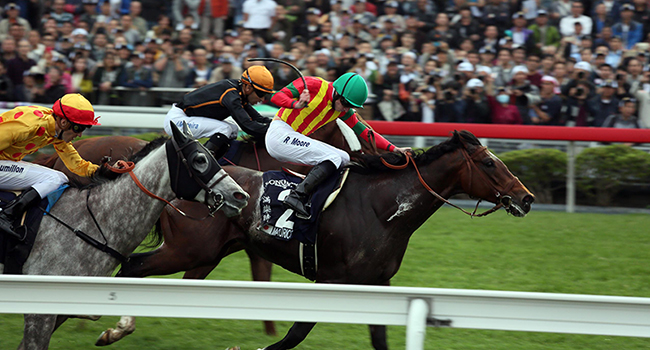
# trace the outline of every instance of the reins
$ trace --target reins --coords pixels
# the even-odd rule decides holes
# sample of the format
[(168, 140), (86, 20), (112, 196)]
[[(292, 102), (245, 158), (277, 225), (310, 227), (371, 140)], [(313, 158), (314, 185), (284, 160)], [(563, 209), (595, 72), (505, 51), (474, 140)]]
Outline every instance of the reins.
[[(381, 161), (388, 169), (399, 170), (403, 170), (411, 163), (413, 164), (419, 180), (426, 190), (440, 200), (453, 207), (472, 217), (482, 217), (491, 214), (504, 206), (501, 202), (497, 203), (494, 207), (480, 214), (476, 214), (481, 200), (479, 199), (473, 212), (469, 212), (446, 199), (433, 190), (426, 182), (423, 178), (415, 161), (410, 153), (405, 155), (406, 157), (406, 163), (399, 165), (395, 165), (388, 163), (382, 156)], [(470, 157), (466, 150), (462, 147), (463, 156), (470, 172), (469, 177), (470, 189), (471, 191), (472, 177), (472, 162), (470, 161)], [(511, 181), (505, 191), (507, 193), (514, 185), (514, 181)], [(495, 192), (498, 200), (502, 195), (496, 189)], [(486, 180), (485, 175), (481, 172), (477, 172), (482, 175), (484, 180)], [(482, 152), (487, 147), (482, 147), (478, 153)], [(492, 181), (488, 181), (492, 186)]]
[[(175, 206), (169, 201), (165, 199), (158, 196), (150, 191), (143, 185), (141, 183), (133, 171), (135, 166), (133, 162), (129, 161), (118, 160), (114, 166), (108, 166), (111, 171), (119, 174), (128, 173), (132, 179), (139, 189), (150, 197), (161, 201), (167, 204), (177, 212), (187, 218), (198, 221), (202, 221), (206, 219), (212, 215), (207, 215), (201, 218), (196, 218), (189, 216), (184, 212)], [(222, 175), (222, 177), (217, 180), (217, 182), (222, 181), (220, 180), (228, 175)]]

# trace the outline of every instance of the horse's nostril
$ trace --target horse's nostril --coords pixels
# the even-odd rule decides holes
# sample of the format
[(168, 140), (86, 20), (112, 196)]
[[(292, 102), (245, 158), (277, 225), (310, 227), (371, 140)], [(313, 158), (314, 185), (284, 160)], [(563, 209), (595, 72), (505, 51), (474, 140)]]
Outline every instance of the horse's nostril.
[(531, 195), (527, 195), (523, 198), (523, 202), (527, 204), (532, 204), (534, 201), (534, 197)]
[(234, 194), (234, 198), (238, 200), (246, 200), (246, 194), (239, 192), (235, 192)]

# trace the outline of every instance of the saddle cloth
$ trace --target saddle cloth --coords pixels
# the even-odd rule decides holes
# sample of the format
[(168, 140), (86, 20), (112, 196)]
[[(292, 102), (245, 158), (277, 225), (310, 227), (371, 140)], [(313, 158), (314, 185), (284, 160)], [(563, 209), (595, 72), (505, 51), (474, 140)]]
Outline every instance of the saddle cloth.
[[(4, 274), (21, 274), (23, 264), (27, 259), (32, 248), (45, 211), (47, 213), (61, 196), (69, 185), (64, 185), (43, 199), (41, 200), (37, 206), (31, 206), (21, 217), (17, 218), (13, 224), (17, 232), (25, 237), (23, 241), (19, 242), (13, 238), (0, 234), (0, 263), (5, 264)], [(0, 191), (0, 207), (5, 206), (16, 197), (16, 193)]]
[(311, 217), (307, 220), (298, 218), (293, 211), (285, 210), (282, 203), (284, 199), (302, 180), (299, 174), (291, 173), (287, 170), (264, 172), (263, 177), (264, 190), (260, 198), (261, 222), (260, 230), (278, 239), (286, 241), (296, 239), (303, 243), (315, 244), (317, 230), (321, 212), (331, 204), (343, 185), (349, 169), (344, 169), (337, 172), (321, 183), (316, 189), (306, 205)]

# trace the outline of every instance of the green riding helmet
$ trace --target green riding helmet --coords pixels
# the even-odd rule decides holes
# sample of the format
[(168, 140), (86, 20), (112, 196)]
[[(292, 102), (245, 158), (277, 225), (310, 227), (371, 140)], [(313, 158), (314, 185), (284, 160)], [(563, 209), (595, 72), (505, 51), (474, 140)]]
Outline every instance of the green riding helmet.
[(339, 94), (352, 105), (356, 107), (363, 108), (363, 105), (367, 99), (368, 95), (368, 88), (363, 78), (356, 73), (349, 72), (344, 74), (334, 81), (333, 86), (337, 93)]

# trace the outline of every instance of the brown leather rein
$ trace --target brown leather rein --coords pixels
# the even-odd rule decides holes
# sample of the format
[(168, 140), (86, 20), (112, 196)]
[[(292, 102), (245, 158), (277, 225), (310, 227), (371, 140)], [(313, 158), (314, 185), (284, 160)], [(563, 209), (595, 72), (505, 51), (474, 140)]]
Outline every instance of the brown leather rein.
[[(488, 182), (499, 202), (492, 208), (480, 214), (476, 214), (479, 205), (482, 199), (479, 199), (473, 212), (469, 212), (462, 208), (452, 203), (433, 190), (426, 182), (423, 178), (415, 161), (410, 154), (406, 154), (406, 163), (401, 165), (393, 165), (385, 161), (383, 157), (381, 159), (382, 163), (390, 169), (399, 170), (405, 169), (410, 163), (412, 163), (416, 171), (419, 180), (426, 190), (440, 200), (449, 205), (472, 217), (481, 217), (492, 213), (504, 206), (503, 202), (508, 201), (506, 208), (510, 205), (511, 198), (508, 196), (503, 196), (497, 189), (497, 185), (493, 180), (489, 178), (481, 171), (477, 171), (484, 181)], [(461, 148), (462, 153), (469, 170), (469, 187), (467, 192), (471, 192), (472, 180), (472, 168), (473, 168), (471, 159), (480, 154), (488, 150), (486, 146), (481, 146), (471, 157), (464, 148)], [(516, 183), (516, 179), (512, 179), (503, 191), (506, 193), (512, 189)]]
[[(184, 216), (193, 220), (201, 221), (213, 216), (209, 214), (201, 218), (196, 218), (189, 216), (184, 212), (175, 206), (169, 201), (163, 198), (158, 196), (150, 191), (143, 185), (141, 183), (133, 171), (134, 167), (135, 167), (134, 162), (121, 160), (119, 160), (112, 166), (108, 165), (109, 169), (113, 172), (121, 174), (125, 173), (129, 173), (130, 176), (139, 189), (150, 197), (162, 201), (168, 205), (180, 214)], [(218, 179), (215, 183), (219, 182), (228, 175), (224, 174)]]

